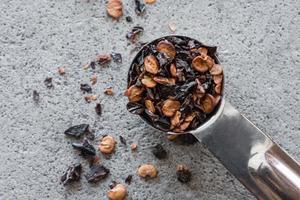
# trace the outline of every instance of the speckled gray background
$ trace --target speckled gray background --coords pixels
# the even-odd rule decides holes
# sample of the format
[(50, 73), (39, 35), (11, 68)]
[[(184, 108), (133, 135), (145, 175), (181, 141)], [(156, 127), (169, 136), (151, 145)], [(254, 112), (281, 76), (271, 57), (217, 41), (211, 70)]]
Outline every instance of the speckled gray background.
[[(133, 1), (124, 0), (126, 13), (133, 17), (134, 23), (127, 23), (124, 17), (115, 22), (106, 16), (105, 1), (85, 0), (2, 0), (0, 4), (0, 119), (1, 126), (0, 151), (0, 199), (27, 199), (86, 199), (93, 200), (106, 199), (106, 192), (111, 181), (115, 180), (123, 183), (127, 174), (135, 174), (138, 165), (148, 162), (155, 164), (159, 171), (159, 178), (145, 182), (135, 175), (129, 189), (128, 199), (137, 200), (218, 199), (223, 200), (232, 199), (254, 199), (201, 144), (190, 146), (176, 145), (166, 140), (165, 135), (148, 127), (138, 117), (130, 115), (125, 109), (126, 99), (122, 94), (126, 86), (126, 74), (130, 61), (134, 56), (129, 54), (131, 48), (125, 38), (126, 32), (135, 25), (142, 25), (146, 30), (140, 41), (150, 41), (156, 38), (170, 33), (167, 26), (169, 22), (176, 22), (178, 33), (196, 38), (205, 43), (219, 46), (220, 57), (226, 70), (226, 98), (243, 113), (264, 131), (268, 133), (294, 157), (300, 161), (300, 113), (299, 98), (300, 78), (299, 0), (273, 0), (260, 1), (248, 0), (243, 3), (236, 1), (207, 1), (157, 0), (156, 4), (147, 6), (147, 14), (143, 17), (138, 17), (134, 14)], [(102, 162), (111, 169), (111, 175), (105, 180), (95, 185), (88, 184), (85, 178), (70, 187), (59, 186), (59, 177), (71, 162), (83, 161), (85, 174), (88, 170), (88, 166), (76, 153), (69, 144), (74, 140), (65, 137), (62, 132), (70, 126), (80, 123), (89, 123), (98, 136), (102, 134), (123, 135), (130, 142), (138, 142), (138, 151), (133, 154), (128, 147), (118, 144), (116, 152), (109, 161), (101, 156)], [(103, 115), (99, 118), (94, 111), (94, 103), (86, 104), (78, 84), (89, 81), (92, 71), (83, 71), (81, 67), (98, 53), (108, 53), (114, 50), (123, 54), (123, 64), (111, 63), (108, 68), (97, 68), (98, 82), (93, 88), (103, 106)], [(184, 163), (191, 167), (194, 179), (187, 185), (180, 184), (175, 178), (175, 166), (179, 163)], [(157, 143), (162, 143), (169, 152), (169, 159), (160, 161), (154, 158), (148, 148)], [(54, 89), (46, 89), (42, 81), (48, 76), (54, 77)], [(40, 91), (40, 102), (37, 106), (31, 98), (33, 89)], [(103, 89), (112, 85), (116, 94), (112, 97), (104, 96)], [(66, 66), (66, 75), (62, 77), (56, 73), (59, 66)]]

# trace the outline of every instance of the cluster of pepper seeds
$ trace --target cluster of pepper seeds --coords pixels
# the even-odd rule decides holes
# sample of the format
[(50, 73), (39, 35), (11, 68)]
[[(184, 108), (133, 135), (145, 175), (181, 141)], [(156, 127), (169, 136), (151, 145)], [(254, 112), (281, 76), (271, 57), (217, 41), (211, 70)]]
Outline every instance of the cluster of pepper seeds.
[[(94, 136), (90, 129), (88, 124), (79, 124), (81, 125), (76, 125), (69, 128), (63, 133), (66, 135), (78, 139), (84, 136), (84, 139), (79, 143), (72, 143), (73, 148), (77, 149), (83, 157), (87, 159), (90, 163), (90, 172), (86, 176), (87, 181), (90, 183), (95, 183), (101, 180), (106, 178), (109, 174), (110, 170), (103, 165), (99, 164), (100, 160), (99, 156), (96, 155), (96, 150), (92, 144), (91, 144), (90, 140), (94, 140)], [(82, 171), (82, 167), (80, 163), (69, 166), (65, 173), (61, 177), (61, 182), (65, 185), (72, 182), (79, 181), (81, 176)], [(111, 200), (122, 200), (126, 198), (127, 192), (127, 188), (122, 184), (114, 182), (110, 185), (110, 189), (107, 193), (108, 198)], [(99, 151), (106, 156), (111, 154), (115, 151), (116, 143), (117, 143), (113, 137), (109, 135), (106, 135), (100, 138), (100, 142), (98, 148)], [(153, 178), (157, 177), (158, 173), (157, 169), (154, 165), (150, 164), (143, 164), (138, 167), (137, 172), (139, 176), (146, 179)], [(176, 174), (177, 178), (180, 182), (185, 183), (189, 182), (191, 178), (191, 174), (188, 168), (184, 165), (178, 165)], [(156, 158), (161, 159), (167, 159), (167, 152), (162, 145), (158, 144), (151, 148), (152, 153)], [(130, 186), (132, 179), (133, 175), (128, 175), (124, 182)], [(120, 142), (125, 145), (128, 144), (123, 136), (120, 136)], [(133, 152), (136, 150), (137, 146), (134, 142), (130, 146)]]
[(128, 76), (128, 88), (125, 93), (129, 101), (127, 108), (131, 113), (139, 115), (147, 121), (153, 126), (164, 131), (171, 131), (179, 133), (195, 129), (209, 118), (221, 99), (223, 78), (223, 68), (218, 63), (216, 56), (216, 48), (205, 46), (199, 42), (186, 37), (170, 36), (144, 46), (137, 56), (131, 66)]

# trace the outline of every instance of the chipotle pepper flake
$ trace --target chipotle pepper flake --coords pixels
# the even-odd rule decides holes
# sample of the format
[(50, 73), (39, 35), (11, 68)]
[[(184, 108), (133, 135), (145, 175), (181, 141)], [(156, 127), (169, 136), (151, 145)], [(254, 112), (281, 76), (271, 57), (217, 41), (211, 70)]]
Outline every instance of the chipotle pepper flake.
[(172, 76), (172, 77), (176, 77), (177, 75), (177, 71), (176, 66), (173, 62), (170, 67), (170, 72)]
[(157, 171), (156, 167), (154, 165), (150, 164), (145, 164), (141, 165), (138, 169), (138, 174), (140, 177), (147, 178), (153, 178), (157, 177), (158, 172)]
[(152, 4), (156, 2), (156, 0), (145, 0), (143, 1), (147, 4)]
[(218, 95), (219, 94), (221, 93), (222, 85), (221, 84), (217, 84), (215, 87), (215, 91)]
[(106, 135), (108, 136), (106, 136), (102, 138), (99, 146), (99, 150), (103, 153), (105, 154), (109, 154), (113, 152), (114, 151), (116, 142), (112, 136)]
[(208, 52), (207, 48), (201, 47), (198, 49), (198, 51), (201, 55), (202, 56), (206, 56)]
[(176, 24), (173, 22), (172, 22), (168, 24), (168, 26), (172, 33), (173, 31), (173, 34), (176, 30)]
[(125, 145), (127, 145), (126, 139), (122, 136), (120, 134), (119, 138), (121, 143)]
[(150, 100), (145, 100), (145, 105), (148, 110), (153, 113), (155, 113), (155, 107), (152, 101)]
[(121, 184), (117, 184), (107, 192), (107, 196), (109, 200), (124, 200), (127, 194), (127, 190), (125, 186)]
[(101, 116), (102, 112), (102, 107), (100, 103), (97, 103), (95, 107), (95, 111), (97, 115)]
[(90, 79), (90, 80), (93, 86), (94, 85), (97, 83), (97, 75), (95, 74), (93, 74)]
[(112, 87), (108, 87), (110, 88), (106, 88), (104, 92), (106, 95), (113, 95), (114, 94), (113, 89)]
[(72, 182), (79, 181), (80, 177), (81, 177), (82, 167), (80, 163), (76, 164), (74, 164), (68, 167), (68, 169), (66, 171), (60, 179), (60, 180), (63, 185), (67, 185), (65, 184)]
[(155, 157), (159, 159), (165, 159), (167, 156), (167, 152), (163, 147), (161, 144), (158, 144), (153, 147), (152, 148), (152, 152)]
[(107, 63), (111, 61), (111, 55), (107, 54), (102, 54), (104, 55), (101, 54), (96, 56), (96, 61), (101, 65), (107, 64)]
[(149, 56), (145, 57), (144, 62), (144, 66), (146, 71), (153, 74), (157, 74), (159, 70), (159, 65), (157, 60), (155, 56), (151, 55), (147, 55)]
[(91, 183), (95, 183), (107, 177), (110, 172), (110, 170), (104, 166), (100, 164), (98, 165), (94, 165), (90, 168), (91, 170), (89, 174), (87, 175), (86, 176), (88, 182)]
[(170, 121), (171, 121), (171, 125), (174, 127), (178, 126), (180, 123), (181, 112), (177, 111), (176, 111), (175, 115), (172, 117)]
[[(137, 40), (140, 34), (141, 36), (142, 32), (143, 34), (144, 28), (139, 26), (135, 26), (135, 28), (134, 26), (130, 32), (126, 34), (126, 37), (130, 42), (135, 43)], [(138, 47), (139, 50), (140, 47), (139, 46), (143, 46), (142, 44), (138, 44), (139, 49)]]
[(204, 98), (204, 100), (203, 98), (201, 102), (201, 106), (202, 110), (206, 113), (208, 113), (212, 112), (213, 108), (214, 110), (214, 97), (212, 95), (208, 94), (206, 94)]
[(109, 0), (107, 4), (107, 11), (108, 15), (116, 19), (122, 16), (123, 14), (123, 5), (121, 0)]
[(144, 3), (143, 3), (139, 0), (135, 0), (135, 11), (138, 16), (143, 15), (146, 9), (146, 7)]
[(198, 56), (194, 58), (192, 62), (192, 65), (194, 69), (200, 72), (204, 72), (208, 71), (209, 67), (209, 65), (210, 65), (208, 60), (207, 59), (207, 55), (206, 57), (200, 56)]
[(175, 85), (176, 81), (174, 78), (168, 78), (160, 76), (157, 76), (153, 77), (153, 80), (158, 83), (164, 85)]
[(213, 75), (218, 75), (222, 74), (223, 70), (222, 66), (218, 64), (214, 64), (212, 68), (210, 69), (210, 73)]
[(88, 95), (84, 97), (86, 102), (89, 103), (92, 101), (98, 100), (97, 99), (97, 95)]
[(221, 74), (219, 75), (214, 75), (213, 78), (215, 84), (221, 84), (223, 79), (223, 75)]
[(189, 126), (191, 122), (189, 121), (183, 121), (185, 122), (181, 123), (179, 127), (180, 131), (182, 131), (186, 130)]
[(53, 88), (53, 86), (52, 79), (53, 81), (52, 77), (48, 77), (44, 80), (44, 84), (45, 84), (47, 88)]
[(64, 75), (65, 73), (65, 68), (64, 67), (60, 67), (58, 68), (58, 72), (60, 75)]
[(214, 98), (214, 106), (215, 106), (219, 103), (221, 99), (221, 95), (216, 95)]
[(175, 46), (170, 42), (166, 40), (163, 40), (159, 42), (156, 46), (157, 51), (161, 53), (163, 53), (169, 57), (172, 58), (174, 58), (176, 54)]
[(85, 92), (90, 93), (92, 92), (92, 89), (90, 85), (88, 84), (80, 84), (80, 89)]
[(149, 76), (144, 76), (142, 80), (141, 81), (143, 84), (144, 85), (148, 88), (154, 88), (155, 87), (157, 83)]
[(162, 111), (164, 115), (168, 117), (172, 117), (176, 112), (177, 111), (180, 109), (180, 102), (178, 101), (173, 100), (169, 99), (168, 99), (163, 102)]
[(181, 183), (186, 183), (190, 181), (191, 179), (191, 173), (187, 166), (185, 165), (180, 164), (182, 165), (177, 165), (176, 170), (177, 172), (176, 173), (178, 181), (183, 182)]
[(130, 185), (132, 181), (133, 175), (128, 175), (125, 180), (125, 183), (129, 185)]
[(35, 103), (38, 103), (39, 101), (39, 93), (35, 90), (33, 90), (33, 99)]
[(125, 96), (127, 96), (130, 102), (137, 102), (141, 100), (142, 98), (142, 94), (144, 90), (142, 87), (139, 87), (135, 85), (132, 85), (132, 86), (128, 88), (125, 92)]
[(134, 151), (137, 149), (137, 145), (138, 144), (134, 143), (132, 144), (131, 145), (131, 150)]

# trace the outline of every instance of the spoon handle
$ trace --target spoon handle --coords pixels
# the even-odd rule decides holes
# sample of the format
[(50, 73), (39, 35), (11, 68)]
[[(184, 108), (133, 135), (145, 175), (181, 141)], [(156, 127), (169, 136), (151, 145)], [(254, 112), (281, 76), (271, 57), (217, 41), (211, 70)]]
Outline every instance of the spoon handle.
[(198, 129), (193, 133), (199, 140), (205, 144), (208, 148), (234, 176), (251, 192), (260, 200), (300, 200), (300, 165), (292, 158), (277, 144), (267, 135), (260, 130), (227, 102), (223, 99), (219, 109), (215, 115), (205, 124)]

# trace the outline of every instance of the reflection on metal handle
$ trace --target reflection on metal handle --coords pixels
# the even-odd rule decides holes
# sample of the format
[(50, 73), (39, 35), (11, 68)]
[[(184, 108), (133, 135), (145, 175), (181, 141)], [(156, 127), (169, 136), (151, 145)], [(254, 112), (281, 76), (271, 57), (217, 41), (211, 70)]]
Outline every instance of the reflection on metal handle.
[(240, 182), (260, 200), (300, 200), (300, 165), (293, 159), (268, 136), (260, 130), (228, 103), (223, 100), (220, 108), (216, 114), (205, 124), (198, 129), (192, 132), (195, 136), (205, 144), (209, 149)]

